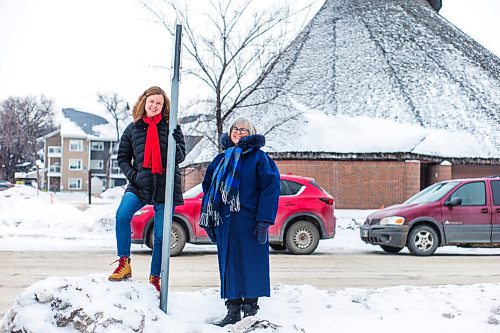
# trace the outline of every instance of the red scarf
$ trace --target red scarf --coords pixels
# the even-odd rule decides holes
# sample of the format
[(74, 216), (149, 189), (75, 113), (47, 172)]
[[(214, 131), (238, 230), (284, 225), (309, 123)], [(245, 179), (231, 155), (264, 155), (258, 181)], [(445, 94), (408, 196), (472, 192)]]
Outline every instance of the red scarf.
[(162, 113), (150, 118), (144, 116), (143, 119), (144, 122), (149, 125), (147, 131), (145, 146), (144, 156), (143, 167), (147, 168), (151, 168), (151, 173), (158, 174), (162, 174), (163, 169), (160, 150), (160, 146), (157, 128), (157, 124), (162, 120)]

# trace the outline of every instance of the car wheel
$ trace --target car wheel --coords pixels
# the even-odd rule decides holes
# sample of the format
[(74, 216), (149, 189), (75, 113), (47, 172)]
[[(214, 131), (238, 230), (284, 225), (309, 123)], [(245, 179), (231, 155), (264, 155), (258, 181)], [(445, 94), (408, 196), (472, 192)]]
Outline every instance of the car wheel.
[(439, 244), (438, 234), (436, 232), (433, 228), (427, 225), (418, 225), (410, 230), (407, 241), (407, 246), (411, 254), (419, 256), (428, 256), (433, 254), (436, 250)]
[(173, 221), (172, 226), (170, 245), (170, 255), (172, 256), (176, 256), (181, 253), (185, 245), (186, 241), (186, 233), (182, 226), (178, 223)]
[(379, 246), (386, 252), (389, 253), (396, 253), (400, 252), (403, 248), (404, 247), (397, 247), (382, 245)]
[(153, 249), (154, 239), (154, 224), (151, 224), (148, 231), (145, 243), (151, 250)]
[[(186, 233), (182, 226), (178, 223), (174, 221), (172, 224), (170, 243), (170, 256), (176, 256), (181, 253), (186, 243), (187, 238)], [(149, 240), (146, 245), (152, 249), (154, 242), (154, 232), (152, 227), (149, 232), (148, 239)]]
[(287, 231), (285, 239), (286, 239), (286, 247), (291, 253), (304, 255), (313, 253), (317, 247), (319, 242), (319, 232), (313, 223), (305, 221), (300, 221), (293, 224)]
[(287, 248), (284, 244), (274, 243), (270, 243), (269, 246), (274, 250), (279, 251), (283, 251), (287, 249)]

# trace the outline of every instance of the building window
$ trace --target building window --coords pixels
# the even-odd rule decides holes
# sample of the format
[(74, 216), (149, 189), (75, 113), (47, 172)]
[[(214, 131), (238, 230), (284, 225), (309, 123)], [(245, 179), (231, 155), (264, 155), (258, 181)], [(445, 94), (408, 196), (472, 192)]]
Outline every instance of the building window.
[(60, 154), (61, 152), (61, 147), (59, 146), (49, 146), (48, 149), (48, 154)]
[(111, 144), (111, 151), (115, 153), (117, 153), (119, 148), (119, 141), (112, 141)]
[(100, 141), (94, 141), (96, 142), (91, 142), (91, 150), (96, 151), (103, 151), (104, 149), (104, 142)]
[(69, 170), (82, 170), (82, 164), (83, 164), (81, 159), (69, 159)]
[(49, 166), (49, 173), (61, 173), (61, 167), (59, 163), (55, 163)]
[(81, 190), (81, 188), (82, 180), (79, 178), (69, 178), (68, 181), (68, 186), (69, 190)]
[(112, 163), (111, 174), (120, 174), (121, 172), (121, 170), (118, 164), (118, 161), (117, 160), (113, 160)]
[(83, 140), (70, 140), (69, 147), (69, 151), (83, 151)]
[(102, 160), (91, 160), (90, 163), (90, 169), (98, 169), (102, 170), (104, 165), (104, 161)]

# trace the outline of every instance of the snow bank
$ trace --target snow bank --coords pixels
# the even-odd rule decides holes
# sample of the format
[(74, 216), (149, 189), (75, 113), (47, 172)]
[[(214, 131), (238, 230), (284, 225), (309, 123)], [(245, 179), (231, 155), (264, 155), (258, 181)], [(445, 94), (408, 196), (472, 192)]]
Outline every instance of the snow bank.
[(145, 332), (175, 332), (179, 333), (212, 332), (326, 332), (362, 332), (368, 329), (372, 333), (401, 331), (420, 333), (423, 326), (427, 332), (445, 331), (457, 333), (466, 332), (497, 332), (500, 328), (500, 284), (482, 284), (466, 286), (449, 285), (426, 287), (401, 286), (388, 288), (370, 289), (351, 288), (336, 290), (321, 290), (309, 285), (273, 285), (272, 298), (260, 298), (261, 309), (257, 316), (261, 321), (251, 317), (240, 323), (222, 328), (212, 325), (213, 321), (220, 319), (226, 313), (217, 289), (208, 289), (192, 292), (169, 292), (168, 315), (159, 310), (159, 297), (151, 285), (139, 282), (109, 282), (104, 275), (90, 275), (80, 277), (52, 277), (34, 284), (22, 293), (0, 323), (0, 332)]
[(0, 233), (2, 237), (28, 236), (35, 237), (43, 237), (65, 239), (74, 239), (103, 234), (114, 230), (114, 208), (117, 203), (105, 205), (94, 205), (86, 211), (79, 210), (75, 205), (59, 200), (54, 193), (38, 191), (30, 186), (16, 186), (16, 187), (0, 192)]

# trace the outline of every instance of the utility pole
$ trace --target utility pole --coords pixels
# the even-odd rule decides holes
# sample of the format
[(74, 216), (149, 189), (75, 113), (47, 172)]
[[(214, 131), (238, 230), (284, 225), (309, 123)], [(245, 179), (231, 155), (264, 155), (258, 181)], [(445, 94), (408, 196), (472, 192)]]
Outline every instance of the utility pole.
[(175, 38), (173, 64), (172, 73), (171, 96), (171, 104), (169, 122), (169, 129), (167, 159), (165, 197), (163, 236), (162, 255), (161, 280), (160, 301), (160, 309), (165, 313), (167, 313), (169, 275), (171, 227), (173, 215), (173, 197), (175, 169), (175, 157), (176, 143), (172, 135), (173, 131), (177, 126), (178, 100), (179, 93), (181, 45), (182, 25), (176, 22), (175, 31)]
[(40, 160), (36, 160), (35, 164), (36, 166), (36, 171), (37, 187), (37, 195), (39, 195), (39, 191), (41, 184), (39, 172), (41, 162)]
[(90, 167), (89, 165), (88, 176), (88, 204), (91, 205), (91, 194), (92, 196), (91, 181), (92, 176), (91, 172)]

